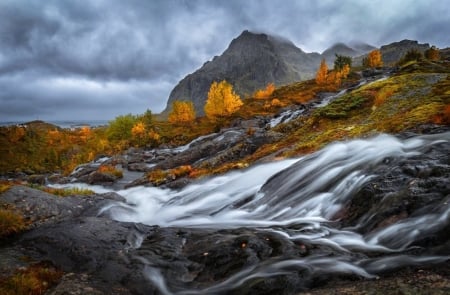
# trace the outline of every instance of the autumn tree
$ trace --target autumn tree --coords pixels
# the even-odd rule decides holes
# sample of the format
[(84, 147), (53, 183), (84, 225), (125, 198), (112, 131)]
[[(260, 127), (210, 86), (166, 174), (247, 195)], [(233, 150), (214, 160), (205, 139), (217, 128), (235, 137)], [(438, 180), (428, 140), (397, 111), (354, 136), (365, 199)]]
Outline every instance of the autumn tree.
[(326, 63), (325, 59), (322, 59), (320, 66), (316, 74), (316, 76), (315, 80), (318, 85), (324, 85), (327, 83), (328, 67)]
[(326, 85), (327, 90), (332, 91), (337, 91), (341, 85), (342, 75), (340, 71), (336, 71), (332, 70), (334, 71), (329, 72), (326, 78), (325, 87)]
[(379, 67), (383, 65), (381, 51), (377, 49), (371, 51), (366, 58), (363, 59), (363, 66), (372, 68)]
[(240, 96), (235, 93), (231, 84), (224, 80), (218, 83), (214, 81), (211, 85), (210, 89), (208, 93), (208, 97), (204, 109), (205, 113), (208, 118), (212, 119), (229, 116), (238, 110), (243, 104), (240, 98)]
[(335, 54), (334, 69), (336, 71), (341, 71), (344, 67), (346, 65), (349, 67), (347, 68), (351, 68), (352, 62), (352, 58), (349, 56), (347, 56)]
[(194, 106), (192, 102), (190, 101), (174, 101), (171, 112), (169, 115), (168, 120), (170, 123), (179, 124), (183, 124), (190, 123), (194, 121), (196, 116)]
[(438, 49), (434, 46), (433, 46), (425, 51), (425, 56), (428, 60), (432, 60), (435, 61), (440, 59), (440, 56), (439, 49)]
[(136, 140), (139, 144), (142, 144), (145, 139), (146, 135), (146, 128), (144, 123), (142, 122), (139, 122), (135, 123), (131, 130), (132, 138)]
[(259, 90), (256, 91), (254, 95), (255, 98), (260, 99), (265, 99), (270, 97), (273, 93), (275, 89), (275, 87), (274, 83), (268, 83), (265, 89)]

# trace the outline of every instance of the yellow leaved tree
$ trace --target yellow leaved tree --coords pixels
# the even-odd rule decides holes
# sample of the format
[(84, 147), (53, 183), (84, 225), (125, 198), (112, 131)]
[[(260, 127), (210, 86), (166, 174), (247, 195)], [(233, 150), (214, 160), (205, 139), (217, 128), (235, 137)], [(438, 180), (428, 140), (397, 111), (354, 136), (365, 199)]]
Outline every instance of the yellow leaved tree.
[(323, 59), (319, 68), (316, 74), (315, 80), (317, 85), (319, 85), (330, 91), (337, 91), (341, 85), (342, 79), (347, 78), (351, 70), (349, 64), (345, 63), (342, 67), (336, 67), (336, 69), (329, 72), (326, 63), (325, 59)]
[(322, 59), (320, 66), (316, 74), (315, 80), (318, 85), (323, 85), (327, 84), (328, 68), (325, 59)]
[(380, 51), (381, 50), (376, 49), (372, 51), (371, 51), (366, 58), (363, 59), (363, 66), (372, 68), (379, 67), (383, 66), (382, 55)]
[(224, 80), (218, 83), (213, 82), (208, 93), (208, 97), (204, 109), (205, 113), (208, 118), (212, 119), (229, 116), (238, 110), (243, 104), (240, 98), (240, 96), (235, 93), (231, 84)]
[(168, 120), (170, 123), (179, 124), (185, 124), (190, 123), (194, 121), (196, 116), (194, 106), (192, 102), (190, 101), (174, 101), (171, 112), (169, 115)]

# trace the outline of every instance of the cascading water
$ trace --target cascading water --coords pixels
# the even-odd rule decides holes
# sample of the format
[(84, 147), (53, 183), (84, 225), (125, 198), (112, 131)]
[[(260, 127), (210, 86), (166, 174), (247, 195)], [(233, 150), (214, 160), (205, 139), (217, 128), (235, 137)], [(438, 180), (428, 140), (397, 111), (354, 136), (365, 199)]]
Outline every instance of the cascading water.
[[(443, 262), (449, 259), (449, 255), (414, 255), (409, 252), (417, 240), (448, 227), (450, 223), (450, 196), (442, 200), (439, 207), (429, 212), (416, 212), (398, 221), (368, 232), (358, 230), (371, 218), (368, 213), (350, 227), (341, 227), (339, 219), (356, 193), (371, 180), (377, 177), (376, 172), (380, 167), (395, 166), (395, 162), (401, 159), (419, 156), (435, 145), (450, 143), (450, 132), (436, 135), (421, 136), (403, 140), (387, 135), (381, 135), (368, 139), (335, 143), (314, 154), (295, 160), (286, 160), (255, 166), (249, 169), (203, 180), (178, 191), (148, 187), (137, 187), (117, 192), (126, 198), (127, 204), (117, 203), (102, 209), (114, 219), (164, 227), (191, 228), (214, 230), (250, 228), (256, 232), (274, 235), (279, 239), (332, 249), (334, 255), (312, 254), (304, 257), (272, 258), (252, 265), (236, 272), (213, 285), (200, 289), (173, 287), (166, 283), (163, 273), (158, 266), (142, 257), (147, 277), (164, 294), (216, 294), (235, 289), (253, 279), (273, 277), (301, 271), (311, 274), (320, 273), (354, 274), (369, 278), (387, 270), (408, 265)], [(134, 246), (140, 247), (142, 240)]]

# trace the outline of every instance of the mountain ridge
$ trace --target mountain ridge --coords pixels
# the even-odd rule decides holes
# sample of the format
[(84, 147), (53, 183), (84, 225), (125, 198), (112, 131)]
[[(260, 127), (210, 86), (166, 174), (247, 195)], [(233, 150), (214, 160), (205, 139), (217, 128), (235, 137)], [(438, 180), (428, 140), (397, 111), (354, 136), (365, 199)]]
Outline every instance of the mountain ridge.
[[(179, 81), (170, 93), (166, 107), (162, 113), (162, 117), (167, 116), (174, 101), (179, 100), (193, 101), (197, 116), (204, 116), (204, 106), (211, 83), (217, 81), (226, 80), (232, 84), (236, 93), (242, 96), (249, 96), (257, 90), (263, 88), (269, 83), (274, 83), (277, 87), (295, 82), (310, 79), (314, 77), (321, 60), (325, 58), (329, 67), (333, 66), (335, 54), (350, 56), (354, 59), (354, 65), (361, 65), (365, 55), (377, 47), (361, 42), (354, 42), (350, 45), (341, 42), (332, 45), (320, 54), (315, 52), (309, 53), (305, 52), (288, 39), (263, 33), (255, 33), (245, 30), (237, 37), (232, 40), (227, 48), (221, 55), (213, 57), (210, 61), (205, 62), (202, 66)], [(385, 65), (396, 63), (409, 49), (416, 49), (423, 52), (431, 46), (427, 43), (421, 44), (416, 41), (406, 39), (401, 41), (388, 44), (380, 47)]]

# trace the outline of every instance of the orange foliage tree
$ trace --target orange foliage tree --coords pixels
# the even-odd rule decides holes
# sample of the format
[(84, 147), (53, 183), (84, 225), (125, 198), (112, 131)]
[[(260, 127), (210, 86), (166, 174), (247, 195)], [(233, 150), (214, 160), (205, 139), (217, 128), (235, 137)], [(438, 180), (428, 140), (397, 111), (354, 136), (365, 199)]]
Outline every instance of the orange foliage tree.
[(325, 59), (322, 59), (320, 66), (316, 74), (315, 80), (318, 85), (323, 85), (327, 84), (328, 68)]
[(179, 124), (183, 124), (190, 123), (194, 121), (196, 116), (194, 106), (192, 102), (190, 101), (174, 101), (171, 112), (169, 115), (168, 120), (170, 123)]
[(350, 70), (350, 66), (347, 64), (345, 64), (340, 71), (341, 76), (343, 79), (347, 78), (348, 74), (349, 76)]
[(265, 99), (270, 97), (273, 93), (275, 89), (275, 87), (274, 83), (268, 83), (265, 89), (256, 91), (254, 95), (255, 98), (260, 99)]
[(208, 93), (208, 97), (204, 109), (205, 113), (208, 118), (213, 119), (220, 117), (225, 117), (229, 116), (238, 110), (243, 104), (240, 98), (240, 96), (235, 93), (231, 84), (224, 80), (219, 83), (213, 82)]
[(147, 131), (146, 133), (146, 131), (145, 124), (142, 122), (136, 122), (138, 123), (134, 124), (131, 130), (132, 138), (136, 140), (137, 142), (141, 144), (145, 139)]
[(371, 51), (365, 59), (364, 57), (363, 64), (364, 66), (373, 68), (383, 66), (382, 57), (380, 50), (376, 49), (372, 51)]
[(155, 131), (151, 128), (149, 129), (144, 122), (140, 121), (136, 123), (135, 124), (131, 130), (132, 138), (133, 142), (139, 146), (146, 145), (144, 144), (149, 144), (153, 145), (158, 144), (158, 143), (160, 139), (160, 135)]
[(338, 69), (328, 72), (328, 67), (327, 67), (325, 59), (323, 59), (319, 68), (317, 72), (315, 80), (318, 85), (325, 86), (327, 90), (334, 91), (340, 87), (342, 79), (346, 79), (350, 72), (350, 66), (347, 64), (343, 64), (342, 68)]

